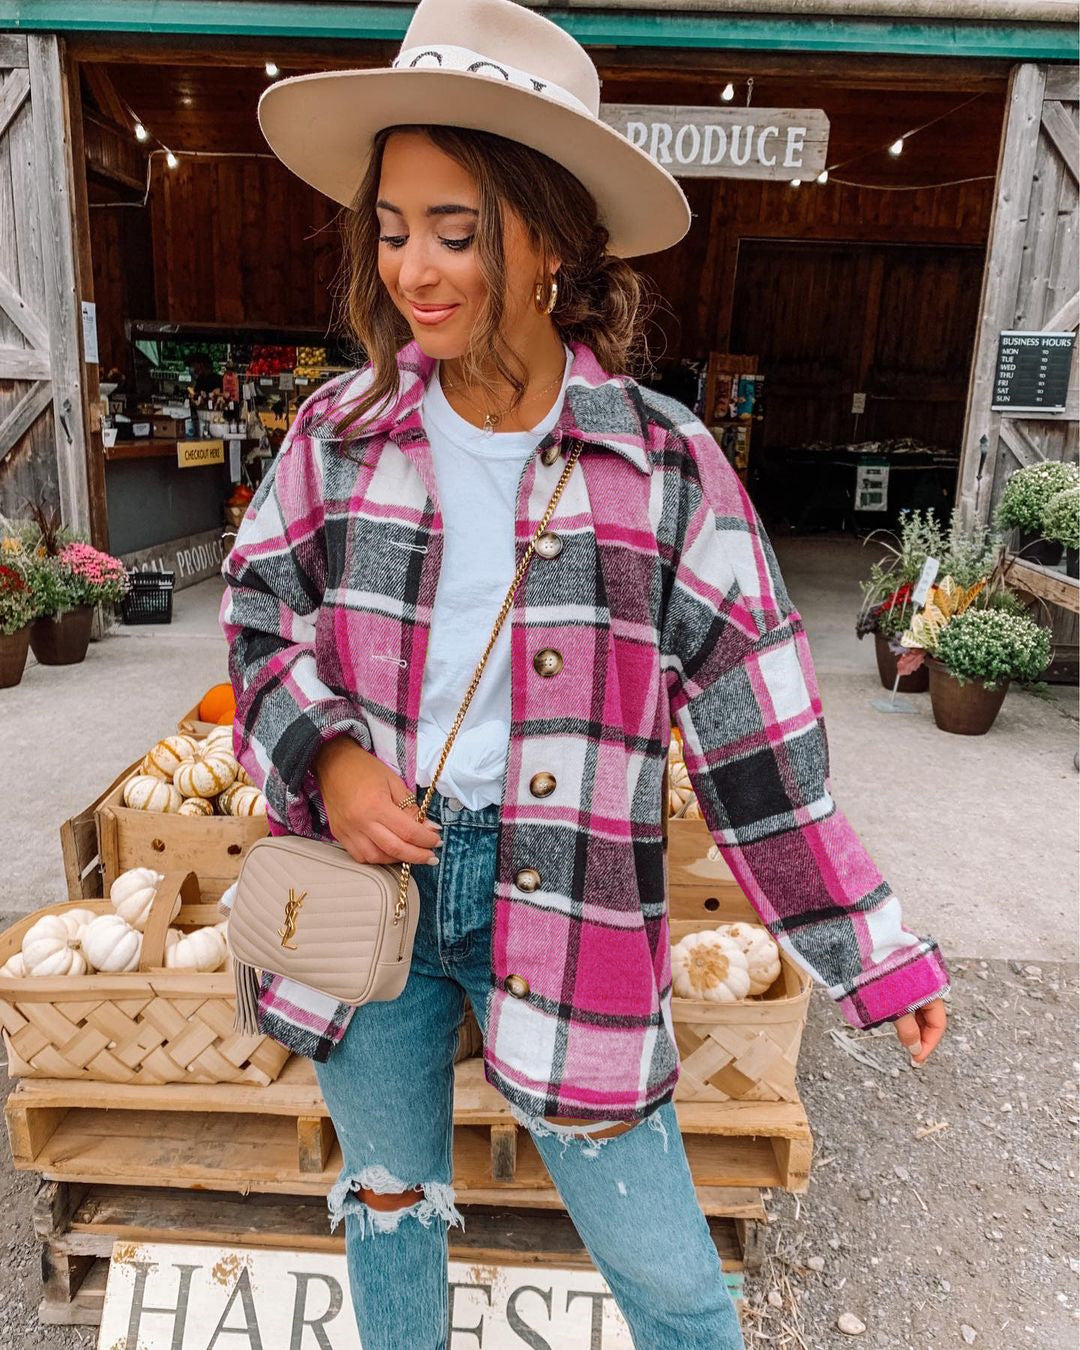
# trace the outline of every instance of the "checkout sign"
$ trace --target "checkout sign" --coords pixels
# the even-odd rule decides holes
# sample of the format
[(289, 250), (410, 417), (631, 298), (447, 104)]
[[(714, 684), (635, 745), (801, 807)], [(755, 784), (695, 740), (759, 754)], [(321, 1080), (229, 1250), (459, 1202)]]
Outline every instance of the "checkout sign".
[(220, 439), (177, 441), (177, 460), (179, 469), (224, 464), (224, 441)]
[[(309, 1350), (363, 1350), (352, 1312), (345, 1254), (177, 1244), (116, 1243), (110, 1267), (99, 1335), (99, 1350)], [(498, 1266), (450, 1262), (450, 1350), (633, 1350), (630, 1334), (603, 1279), (592, 1269)]]

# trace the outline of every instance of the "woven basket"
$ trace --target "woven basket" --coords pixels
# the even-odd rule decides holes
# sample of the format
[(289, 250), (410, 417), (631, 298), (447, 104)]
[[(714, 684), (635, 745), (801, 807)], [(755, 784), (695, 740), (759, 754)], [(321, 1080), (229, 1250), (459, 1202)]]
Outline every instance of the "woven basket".
[[(290, 1052), (269, 1037), (238, 1035), (232, 1028), (235, 1004), (231, 971), (208, 973), (162, 968), (164, 944), (173, 902), (180, 895), (181, 909), (173, 925), (190, 929), (219, 921), (217, 905), (200, 903), (199, 883), (194, 873), (173, 872), (160, 884), (144, 938), (140, 970), (121, 974), (94, 973), (78, 977), (0, 977), (0, 1024), (8, 1053), (8, 1070), (12, 1077), (41, 1077), (147, 1085), (167, 1083), (238, 1083), (265, 1086), (278, 1076)], [(76, 907), (111, 914), (111, 902), (102, 900), (60, 904), (35, 912), (0, 934), (0, 966), (21, 949), (24, 934), (43, 914), (59, 914)]]
[[(772, 987), (761, 996), (724, 1004), (672, 997), (672, 1014), (681, 1067), (675, 1094), (675, 1101), (724, 1102), (729, 1100), (794, 1102), (799, 1099), (795, 1081), (798, 1057), (812, 988), (812, 979), (781, 950), (781, 973)], [(717, 927), (721, 923), (735, 921), (761, 922), (743, 896), (734, 897), (716, 885), (717, 895), (696, 896), (673, 892), (670, 899), (672, 943), (689, 933)]]

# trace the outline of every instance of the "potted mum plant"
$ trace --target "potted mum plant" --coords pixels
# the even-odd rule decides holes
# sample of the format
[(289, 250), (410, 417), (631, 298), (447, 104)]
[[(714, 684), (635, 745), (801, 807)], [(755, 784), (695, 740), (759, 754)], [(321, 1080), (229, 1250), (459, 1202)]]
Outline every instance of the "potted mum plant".
[(937, 727), (952, 734), (981, 735), (989, 731), (1005, 699), (1010, 682), (1033, 683), (1051, 662), (1050, 632), (1026, 615), (1006, 608), (970, 608), (944, 625), (938, 637), (935, 654), (929, 659), (931, 707)]
[(1061, 545), (1065, 550), (1066, 574), (1074, 578), (1080, 578), (1080, 486), (1068, 488), (1051, 498), (1043, 514), (1043, 532), (1047, 538)]
[(31, 561), (30, 581), (39, 614), (30, 631), (30, 647), (42, 665), (63, 665), (79, 663), (86, 657), (96, 605), (119, 600), (128, 588), (126, 570), (120, 560), (98, 550), (61, 527), (58, 511), (40, 504), (32, 508), (32, 519), (23, 529), (24, 546)]
[(1045, 536), (1044, 514), (1052, 498), (1062, 491), (1080, 486), (1080, 470), (1075, 464), (1053, 461), (1044, 461), (1017, 469), (1010, 475), (997, 508), (997, 522), (1001, 527), (1015, 529), (1019, 534), (1018, 551), (1025, 560), (1053, 567), (1061, 558), (1062, 544)]
[(0, 689), (12, 687), (20, 683), (25, 668), (30, 636), (30, 626), (37, 613), (34, 595), (26, 575), (26, 568), (20, 553), (16, 549), (0, 549)]

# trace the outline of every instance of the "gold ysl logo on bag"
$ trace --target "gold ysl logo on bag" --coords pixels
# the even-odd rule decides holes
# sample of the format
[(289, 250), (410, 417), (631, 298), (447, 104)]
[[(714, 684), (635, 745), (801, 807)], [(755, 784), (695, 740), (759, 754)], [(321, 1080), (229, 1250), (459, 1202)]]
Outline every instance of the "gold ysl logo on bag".
[(283, 926), (277, 932), (281, 939), (281, 947), (296, 951), (296, 946), (290, 941), (295, 934), (300, 910), (306, 897), (306, 891), (297, 895), (295, 889), (290, 888), (288, 900), (285, 905)]

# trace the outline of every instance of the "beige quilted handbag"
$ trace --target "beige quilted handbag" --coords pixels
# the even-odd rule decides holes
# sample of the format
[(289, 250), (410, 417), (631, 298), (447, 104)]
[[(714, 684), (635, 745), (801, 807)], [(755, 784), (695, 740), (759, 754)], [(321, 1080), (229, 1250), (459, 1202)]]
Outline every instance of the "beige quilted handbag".
[[(291, 836), (270, 836), (255, 841), (243, 860), (226, 932), (233, 963), (237, 1005), (235, 1025), (239, 1031), (257, 1034), (258, 971), (280, 975), (352, 1006), (397, 998), (406, 983), (419, 914), (419, 895), (408, 862), (398, 866), (358, 863), (338, 844)], [(574, 442), (547, 508), (522, 557), (446, 741), (426, 795), (417, 808), (417, 820), (423, 820), (457, 734), (540, 536), (544, 533), (581, 452), (581, 442)]]

